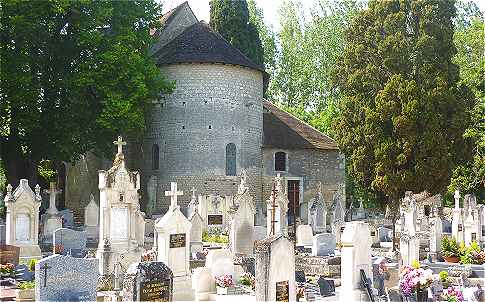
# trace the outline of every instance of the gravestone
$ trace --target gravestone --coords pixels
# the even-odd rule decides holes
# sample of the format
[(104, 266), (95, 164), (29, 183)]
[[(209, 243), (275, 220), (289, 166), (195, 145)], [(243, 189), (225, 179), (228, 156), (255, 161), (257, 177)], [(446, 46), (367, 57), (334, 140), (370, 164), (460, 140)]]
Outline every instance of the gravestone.
[(445, 219), (442, 220), (443, 226), (443, 233), (450, 233), (451, 235), (452, 231), (452, 223), (449, 221)]
[(214, 277), (224, 275), (231, 275), (233, 278), (233, 280), (238, 280), (240, 276), (236, 276), (234, 263), (233, 256), (229, 250), (225, 249), (215, 249), (209, 251), (206, 258), (205, 267), (210, 268), (211, 272)]
[(303, 271), (296, 271), (295, 274), (295, 282), (300, 283), (306, 283), (306, 279), (305, 272)]
[(60, 228), (62, 229), (57, 229), (54, 233), (53, 237), (53, 241), (54, 245), (61, 245), (63, 248), (63, 254), (70, 254), (74, 256), (84, 257), (86, 253), (87, 235), (87, 231), (75, 231), (70, 229), (64, 228)]
[(464, 242), (466, 246), (470, 245), (472, 241), (477, 241), (477, 237), (476, 224), (474, 220), (472, 208), (470, 206), (467, 210), (466, 217), (464, 223)]
[(254, 250), (256, 263), (255, 266), (256, 270), (255, 278), (257, 281), (255, 284), (255, 293), (256, 301), (296, 301), (295, 263), (295, 259), (293, 243), (284, 236), (278, 235), (256, 242)]
[(463, 223), (464, 223), (462, 215), (462, 210), (460, 207), (460, 194), (458, 190), (456, 190), (454, 196), (455, 202), (455, 206), (453, 210), (452, 227), (452, 236), (457, 242), (458, 243), (464, 242), (464, 234)]
[(365, 211), (363, 204), (363, 200), (361, 198), (359, 208), (357, 209), (356, 218), (357, 220), (361, 220), (366, 218)]
[(12, 193), (12, 186), (7, 184), (7, 193), (5, 197), (5, 204), (7, 209), (6, 222), (6, 244), (20, 247), (20, 258), (27, 261), (33, 258), (37, 259), (41, 257), (41, 251), (38, 244), (39, 222), (39, 208), (41, 204), (40, 187), (38, 184), (35, 188), (35, 194), (29, 186), (27, 179), (21, 179), (18, 187)]
[(98, 248), (96, 252), (96, 256), (100, 261), (99, 273), (103, 276), (108, 276), (114, 273), (114, 263), (119, 260), (122, 268), (127, 269), (132, 262), (138, 262), (141, 256), (144, 245), (144, 239), (145, 227), (144, 214), (140, 209), (138, 189), (140, 189), (140, 173), (127, 170), (122, 148), (125, 144), (119, 136), (117, 141), (113, 142), (117, 147), (117, 153), (113, 162), (113, 166), (107, 171), (101, 170), (98, 172), (99, 176), (98, 182), (100, 206), (99, 235)]
[(94, 240), (94, 241), (98, 240), (99, 230), (99, 207), (95, 201), (93, 194), (91, 194), (90, 197), (90, 201), (86, 207), (84, 209), (84, 223), (86, 232), (89, 240)]
[(254, 216), (256, 212), (253, 200), (249, 193), (249, 189), (246, 184), (247, 180), (246, 172), (243, 170), (237, 194), (234, 199), (234, 203), (237, 205), (237, 209), (231, 222), (230, 241), (231, 239), (231, 249), (234, 254), (241, 254), (249, 256), (253, 254), (254, 236)]
[(83, 259), (60, 255), (52, 255), (38, 261), (35, 266), (35, 301), (96, 301), (96, 288), (98, 281), (98, 259), (92, 258), (87, 258)]
[(300, 225), (297, 227), (296, 234), (297, 242), (297, 246), (310, 246), (312, 245), (313, 233), (312, 227), (309, 225)]
[(73, 228), (74, 226), (74, 216), (72, 210), (68, 209), (64, 209), (64, 210), (59, 211), (60, 216), (61, 215), (63, 227), (68, 228)]
[(320, 294), (321, 296), (326, 297), (335, 295), (335, 284), (333, 280), (328, 280), (326, 279), (322, 276), (321, 275), (317, 282), (318, 286), (319, 286)]
[(319, 183), (319, 188), (316, 196), (313, 200), (311, 205), (309, 209), (309, 214), (308, 219), (309, 223), (312, 227), (312, 228), (315, 233), (326, 232), (327, 228), (327, 219), (326, 221), (327, 214), (327, 210), (326, 206), (325, 201), (322, 197), (321, 187), (321, 183)]
[(402, 225), (403, 229), (401, 233), (400, 242), (400, 251), (403, 265), (411, 265), (415, 261), (419, 261), (419, 247), (420, 241), (416, 233), (416, 226), (417, 222), (416, 218), (417, 214), (417, 210), (416, 201), (412, 192), (411, 191), (407, 191), (402, 205), (401, 214), (404, 218), (404, 222)]
[(177, 191), (177, 183), (171, 182), (171, 191), (165, 191), (165, 195), (171, 197), (171, 204), (164, 216), (157, 221), (155, 227), (157, 239), (157, 261), (163, 262), (169, 267), (173, 274), (173, 296), (175, 300), (193, 299), (193, 291), (191, 288), (191, 284), (189, 264), (190, 258), (190, 234), (191, 224), (189, 220), (183, 215), (177, 202), (177, 197), (183, 195), (183, 191)]
[(441, 245), (443, 229), (443, 224), (441, 218), (437, 215), (431, 219), (430, 226), (430, 242), (429, 240), (430, 253), (435, 254), (439, 253), (441, 250)]
[(63, 224), (63, 221), (59, 212), (56, 207), (56, 195), (60, 193), (61, 191), (57, 189), (55, 182), (50, 182), (50, 190), (44, 190), (45, 193), (49, 194), (49, 207), (46, 212), (41, 219), (43, 224), (42, 233), (42, 241), (45, 243), (52, 243), (52, 236), (54, 231), (59, 228), (62, 228)]
[(191, 224), (190, 235), (190, 253), (193, 254), (191, 253), (201, 252), (203, 248), (202, 240), (203, 226), (203, 219), (199, 213), (198, 214), (198, 210), (197, 206), (195, 206), (193, 211), (189, 217), (189, 220)]
[(370, 257), (370, 242), (371, 242), (369, 226), (367, 223), (360, 221), (347, 222), (342, 237), (341, 262), (341, 279), (342, 281), (340, 293), (340, 301), (344, 302), (351, 301), (359, 301), (362, 293), (360, 281), (361, 280), (359, 272), (361, 270), (365, 271), (367, 275), (370, 275), (371, 270)]
[(392, 229), (385, 227), (380, 226), (377, 230), (379, 241), (380, 242), (392, 242)]
[(124, 277), (122, 293), (123, 301), (129, 302), (146, 301), (165, 301), (167, 302), (172, 301), (173, 275), (170, 269), (162, 262), (140, 262), (131, 264), (127, 270)]
[(378, 245), (380, 241), (379, 240), (378, 231), (377, 233), (377, 228), (373, 225), (369, 225), (371, 240), (372, 245)]
[(210, 268), (204, 267), (199, 267), (194, 269), (192, 276), (192, 289), (194, 290), (194, 294), (196, 301), (210, 301), (210, 295), (216, 291), (216, 287), (214, 278), (211, 272)]
[(0, 222), (0, 245), (5, 245), (6, 243), (6, 224), (2, 222), (1, 224)]
[(18, 265), (19, 262), (20, 248), (16, 246), (10, 245), (1, 245), (0, 248), (0, 264), (13, 263), (11, 264)]
[(313, 236), (312, 253), (313, 256), (328, 256), (334, 254), (335, 254), (336, 244), (336, 240), (335, 235), (334, 235), (330, 233), (323, 233)]

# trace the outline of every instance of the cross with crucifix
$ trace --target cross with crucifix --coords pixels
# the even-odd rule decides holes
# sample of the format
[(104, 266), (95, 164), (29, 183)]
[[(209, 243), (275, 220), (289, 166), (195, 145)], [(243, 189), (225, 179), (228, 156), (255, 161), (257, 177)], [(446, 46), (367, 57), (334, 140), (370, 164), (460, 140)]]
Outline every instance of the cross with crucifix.
[(118, 140), (117, 141), (113, 141), (113, 144), (116, 145), (117, 145), (117, 154), (122, 154), (123, 152), (122, 153), (123, 149), (122, 151), (123, 146), (127, 144), (128, 143), (124, 142), (121, 136), (118, 136)]
[(183, 195), (183, 191), (177, 191), (177, 183), (175, 182), (171, 182), (171, 190), (169, 191), (165, 191), (165, 196), (171, 196), (171, 208), (175, 208), (177, 205), (177, 196), (181, 196)]
[(52, 268), (46, 264), (48, 263), (44, 263), (44, 265), (40, 267), (40, 268), (44, 270), (44, 287), (48, 286), (46, 285), (47, 281), (47, 269)]

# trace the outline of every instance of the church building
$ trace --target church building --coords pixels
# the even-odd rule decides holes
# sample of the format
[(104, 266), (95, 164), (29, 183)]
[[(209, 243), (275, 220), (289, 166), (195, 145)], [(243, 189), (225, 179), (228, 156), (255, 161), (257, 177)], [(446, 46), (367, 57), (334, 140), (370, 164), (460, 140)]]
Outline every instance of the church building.
[[(285, 190), (290, 201), (290, 212), (293, 204), (297, 205), (297, 215), (302, 209), (301, 218), (306, 223), (306, 203), (314, 197), (321, 183), (322, 197), (330, 204), (334, 192), (339, 188), (344, 191), (345, 177), (345, 160), (334, 140), (264, 99), (263, 94), (269, 78), (263, 67), (254, 63), (203, 21), (198, 21), (187, 2), (186, 2), (166, 13), (162, 18), (162, 25), (154, 34), (158, 41), (152, 49), (152, 54), (161, 71), (167, 79), (175, 81), (175, 89), (171, 94), (163, 95), (153, 102), (151, 113), (146, 117), (147, 125), (140, 152), (127, 152), (134, 164), (133, 168), (141, 172), (142, 204), (146, 203), (147, 184), (152, 177), (156, 179), (156, 203), (154, 213), (164, 213), (170, 204), (170, 199), (163, 193), (170, 188), (170, 182), (177, 182), (179, 188), (187, 193), (180, 199), (187, 204), (190, 199), (190, 191), (193, 186), (199, 194), (232, 195), (236, 193), (241, 171), (246, 170), (251, 197), (264, 209), (263, 203), (269, 198), (273, 179), (279, 172), (285, 180)], [(85, 200), (72, 200), (66, 195), (66, 207), (78, 207)]]

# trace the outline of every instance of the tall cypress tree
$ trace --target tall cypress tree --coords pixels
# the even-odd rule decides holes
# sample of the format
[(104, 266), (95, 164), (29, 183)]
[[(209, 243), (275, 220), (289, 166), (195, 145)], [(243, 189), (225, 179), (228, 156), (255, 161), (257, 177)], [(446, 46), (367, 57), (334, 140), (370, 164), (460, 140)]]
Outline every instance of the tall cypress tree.
[(229, 0), (210, 0), (210, 26), (221, 35), (235, 47), (243, 53), (255, 63), (261, 65), (264, 63), (262, 44), (257, 30), (254, 24), (250, 23), (249, 18), (248, 4), (246, 0), (237, 1)]
[(469, 111), (473, 104), (473, 97), (467, 87), (459, 84), (459, 69), (451, 60), (456, 51), (453, 41), (453, 26), (452, 19), (455, 14), (454, 0), (402, 0), (378, 1), (369, 1), (368, 9), (358, 14), (352, 23), (346, 35), (346, 47), (340, 59), (335, 77), (336, 88), (344, 95), (339, 104), (341, 115), (335, 126), (339, 146), (350, 162), (350, 172), (358, 182), (389, 198), (391, 207), (396, 215), (401, 199), (407, 189), (419, 192), (426, 190), (431, 193), (445, 192), (453, 168), (466, 157), (469, 148), (462, 135), (470, 121)]

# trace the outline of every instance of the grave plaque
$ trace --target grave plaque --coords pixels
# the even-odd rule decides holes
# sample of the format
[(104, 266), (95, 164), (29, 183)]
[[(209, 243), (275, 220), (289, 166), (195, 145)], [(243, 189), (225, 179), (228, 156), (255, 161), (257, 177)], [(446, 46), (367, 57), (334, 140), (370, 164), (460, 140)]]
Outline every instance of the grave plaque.
[(458, 226), (458, 230), (460, 233), (463, 229), (462, 224), (459, 224)]
[(170, 248), (178, 248), (185, 247), (186, 245), (186, 234), (184, 233), (180, 233), (182, 234), (170, 234)]
[(20, 248), (16, 246), (10, 245), (1, 245), (0, 248), (0, 264), (13, 263), (11, 264), (18, 265), (19, 261), (19, 258)]
[(162, 280), (160, 281), (149, 281), (141, 283), (140, 288), (140, 301), (166, 302), (170, 302), (170, 294), (169, 290), (170, 284), (170, 280)]
[(223, 216), (221, 215), (208, 215), (208, 224), (211, 225), (222, 225), (223, 223)]
[(345, 228), (345, 226), (343, 226), (340, 228), (341, 232), (343, 232)]
[(375, 237), (374, 236), (376, 235), (376, 232), (375, 231), (371, 231), (371, 236)]
[(477, 237), (477, 234), (476, 233), (472, 233), (471, 236), (472, 241), (476, 241)]
[(276, 301), (284, 301), (288, 302), (289, 300), (289, 281), (278, 281), (280, 282), (276, 282)]

